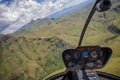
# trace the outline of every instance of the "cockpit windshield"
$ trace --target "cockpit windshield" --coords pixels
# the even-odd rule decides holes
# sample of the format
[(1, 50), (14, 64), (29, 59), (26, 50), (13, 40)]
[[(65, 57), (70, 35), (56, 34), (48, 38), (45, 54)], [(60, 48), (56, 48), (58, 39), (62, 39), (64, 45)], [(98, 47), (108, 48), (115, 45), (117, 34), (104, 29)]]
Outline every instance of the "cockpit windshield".
[[(63, 50), (70, 48), (74, 48), (78, 46), (79, 38), (87, 18), (96, 0), (0, 0), (0, 80), (42, 80), (49, 76), (59, 73), (65, 70), (66, 69), (62, 59), (62, 54)], [(99, 71), (101, 71), (120, 76), (120, 63), (119, 65), (120, 59), (120, 48), (119, 50), (120, 44), (120, 0), (111, 0), (112, 4), (112, 5), (111, 9), (105, 12), (96, 12), (93, 17), (86, 32), (82, 45), (84, 46), (93, 45), (97, 45), (104, 46), (112, 48), (113, 52), (112, 57), (104, 68)]]

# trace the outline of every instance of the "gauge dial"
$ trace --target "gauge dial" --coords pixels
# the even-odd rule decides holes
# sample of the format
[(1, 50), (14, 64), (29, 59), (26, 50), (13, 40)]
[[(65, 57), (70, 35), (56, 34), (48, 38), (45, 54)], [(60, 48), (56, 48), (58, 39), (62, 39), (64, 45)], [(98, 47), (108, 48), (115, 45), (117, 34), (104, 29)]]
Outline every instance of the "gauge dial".
[(75, 65), (73, 62), (69, 62), (68, 65), (69, 68), (73, 68)]
[(99, 53), (100, 57), (103, 57), (103, 51), (100, 51), (100, 55)]
[(95, 63), (95, 65), (97, 68), (101, 68), (103, 65), (102, 61), (101, 60), (97, 60)]
[(70, 58), (70, 55), (66, 55), (65, 59), (66, 57), (66, 60), (70, 60), (71, 56)]
[(97, 58), (97, 56), (98, 56), (96, 51), (93, 51), (91, 54), (92, 59), (93, 58)]
[(87, 65), (88, 68), (94, 68), (94, 65), (96, 65), (92, 62), (88, 62)]
[(75, 54), (73, 55), (75, 59), (79, 59), (80, 57), (80, 52), (75, 52), (77, 53), (73, 53)]

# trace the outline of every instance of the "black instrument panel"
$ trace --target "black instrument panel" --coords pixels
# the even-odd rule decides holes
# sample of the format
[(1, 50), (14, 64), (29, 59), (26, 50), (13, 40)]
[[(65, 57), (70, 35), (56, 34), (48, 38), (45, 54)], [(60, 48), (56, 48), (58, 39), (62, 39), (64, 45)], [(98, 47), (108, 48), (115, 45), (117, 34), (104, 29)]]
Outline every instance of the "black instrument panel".
[(63, 59), (64, 62), (66, 67), (68, 68), (72, 68), (78, 65), (79, 65), (82, 70), (82, 68), (89, 69), (97, 69), (101, 68), (106, 64), (112, 53), (112, 50), (109, 48), (106, 47), (102, 48), (104, 47), (94, 46), (81, 46), (83, 47), (78, 47), (75, 49), (69, 49), (64, 51), (62, 55)]

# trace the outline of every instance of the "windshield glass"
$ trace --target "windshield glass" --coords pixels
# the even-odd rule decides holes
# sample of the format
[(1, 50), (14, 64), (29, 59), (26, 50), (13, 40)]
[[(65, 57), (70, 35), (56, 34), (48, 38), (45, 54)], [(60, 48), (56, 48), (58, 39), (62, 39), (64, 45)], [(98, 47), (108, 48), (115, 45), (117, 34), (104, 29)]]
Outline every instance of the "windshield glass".
[[(65, 49), (72, 48), (76, 48), (78, 44), (79, 40), (79, 37), (88, 15), (94, 4), (96, 0), (0, 0), (0, 48), (0, 79), (3, 80), (42, 80), (49, 76), (62, 72), (65, 70), (65, 66), (62, 59), (62, 53)], [(120, 1), (118, 0), (111, 0), (113, 5), (112, 6), (112, 7), (109, 11), (105, 12), (96, 12), (87, 30), (82, 44), (83, 46), (88, 45), (94, 45), (107, 46), (112, 48), (113, 49), (113, 53), (112, 57), (108, 63), (101, 71), (106, 72), (120, 76), (119, 67), (120, 58), (119, 57), (120, 36)], [(114, 66), (117, 65), (119, 66)]]
[(119, 47), (120, 45), (120, 0), (111, 0), (112, 2), (112, 8), (106, 12), (101, 12), (103, 13), (97, 12), (95, 13), (93, 18), (92, 19), (90, 23), (87, 32), (86, 30), (86, 34), (83, 41), (83, 45), (100, 45), (106, 47), (110, 47), (113, 51), (112, 56), (106, 66), (102, 69), (101, 70), (101, 71), (113, 74), (120, 76), (120, 72), (119, 72), (120, 70), (119, 65), (120, 67), (119, 61), (120, 63), (120, 53), (119, 55), (120, 51)]

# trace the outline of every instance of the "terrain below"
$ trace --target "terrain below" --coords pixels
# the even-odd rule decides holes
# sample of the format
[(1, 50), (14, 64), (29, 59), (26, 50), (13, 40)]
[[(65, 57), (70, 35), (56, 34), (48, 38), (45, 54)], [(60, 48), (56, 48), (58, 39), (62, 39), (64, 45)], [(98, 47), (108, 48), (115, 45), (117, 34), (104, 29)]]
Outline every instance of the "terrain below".
[[(13, 34), (9, 35), (0, 35), (0, 80), (42, 80), (47, 76), (53, 74), (55, 74), (64, 70), (66, 68), (65, 67), (62, 60), (62, 55), (63, 50), (70, 48), (76, 48), (79, 40), (79, 37), (88, 14), (92, 6), (88, 5), (90, 6), (87, 6), (82, 9), (77, 9), (72, 12), (62, 16), (58, 18), (47, 18), (42, 20), (32, 21), (30, 22), (28, 27), (25, 27), (21, 29), (17, 32)], [(111, 58), (108, 63), (101, 71), (106, 72), (120, 76), (120, 63), (119, 65), (120, 59), (120, 48), (119, 50), (120, 42), (120, 1), (116, 0), (116, 1), (113, 6), (109, 11), (102, 13), (100, 13), (96, 12), (96, 13), (91, 21), (84, 38), (82, 45), (97, 45), (109, 47), (113, 49), (113, 53)]]

